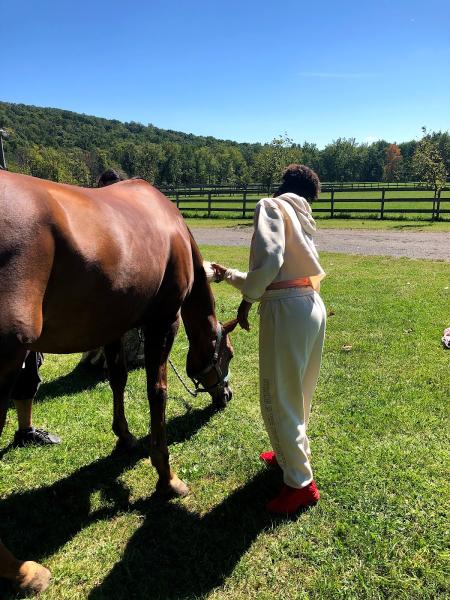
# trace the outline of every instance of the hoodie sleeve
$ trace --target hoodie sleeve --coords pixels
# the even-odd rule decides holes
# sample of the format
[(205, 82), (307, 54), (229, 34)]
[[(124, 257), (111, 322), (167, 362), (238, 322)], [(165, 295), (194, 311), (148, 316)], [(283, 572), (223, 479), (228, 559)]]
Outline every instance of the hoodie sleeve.
[(248, 273), (244, 273), (234, 270), (228, 270), (225, 276), (226, 281), (241, 291), (245, 300), (252, 303), (258, 301), (267, 287), (276, 277), (283, 263), (285, 246), (285, 233), (283, 216), (280, 210), (271, 199), (263, 199), (257, 205), (255, 211), (255, 227), (250, 250), (250, 269)]

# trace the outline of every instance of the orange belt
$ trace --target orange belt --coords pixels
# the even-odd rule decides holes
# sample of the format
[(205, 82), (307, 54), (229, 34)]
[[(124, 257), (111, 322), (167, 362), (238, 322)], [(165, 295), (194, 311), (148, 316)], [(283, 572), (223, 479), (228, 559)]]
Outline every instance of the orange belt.
[(311, 281), (309, 277), (304, 277), (306, 278), (301, 278), (297, 279), (281, 281), (270, 284), (265, 290), (274, 290), (291, 288), (310, 287), (312, 286)]

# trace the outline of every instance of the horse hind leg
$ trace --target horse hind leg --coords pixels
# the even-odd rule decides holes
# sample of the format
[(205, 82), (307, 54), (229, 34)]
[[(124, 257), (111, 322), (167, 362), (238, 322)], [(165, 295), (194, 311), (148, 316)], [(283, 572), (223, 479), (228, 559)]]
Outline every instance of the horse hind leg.
[(166, 432), (166, 424), (165, 417), (167, 397), (167, 361), (179, 324), (179, 315), (174, 321), (168, 320), (169, 325), (159, 322), (145, 328), (145, 365), (147, 377), (147, 391), (150, 409), (151, 424), (150, 431), (150, 453), (152, 465), (156, 468), (158, 475), (157, 491), (164, 496), (186, 496), (189, 492), (187, 485), (170, 469)]
[(113, 395), (113, 421), (112, 428), (118, 439), (117, 445), (126, 449), (131, 449), (135, 447), (137, 443), (136, 438), (130, 433), (124, 410), (124, 393), (127, 380), (127, 369), (125, 356), (122, 341), (118, 340), (107, 345), (104, 349), (108, 373), (108, 377)]

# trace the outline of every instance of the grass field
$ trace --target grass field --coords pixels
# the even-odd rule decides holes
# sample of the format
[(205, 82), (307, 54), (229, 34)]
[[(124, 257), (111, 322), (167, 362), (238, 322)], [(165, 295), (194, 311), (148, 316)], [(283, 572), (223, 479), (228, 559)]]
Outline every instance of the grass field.
[[(388, 190), (385, 195), (385, 218), (430, 221), (433, 204), (433, 192), (425, 190), (404, 191)], [(367, 208), (366, 219), (379, 217), (381, 202), (381, 190), (358, 191), (348, 190), (334, 193), (335, 218), (361, 218), (358, 210)], [(212, 196), (211, 205), (211, 215), (218, 218), (225, 216), (235, 218), (242, 217), (242, 209), (243, 205), (242, 192), (237, 192), (226, 196)], [(207, 214), (207, 196), (199, 192), (199, 195), (179, 196), (179, 209), (188, 217), (202, 216)], [(330, 217), (331, 211), (331, 192), (325, 192), (320, 195), (320, 199), (313, 203), (313, 212), (317, 218)], [(255, 194), (248, 194), (246, 201), (246, 216), (251, 216), (253, 209), (260, 196)], [(450, 211), (450, 190), (442, 191), (440, 207), (442, 211)], [(431, 214), (411, 213), (401, 214), (403, 209), (426, 210)], [(443, 212), (441, 216), (442, 220), (450, 222), (450, 213)]]
[[(450, 353), (441, 347), (442, 330), (450, 324), (450, 276), (448, 263), (324, 254), (323, 263), (328, 275), (323, 285), (323, 297), (330, 313), (322, 373), (314, 403), (310, 431), (315, 476), (323, 496), (318, 506), (294, 520), (270, 520), (263, 506), (279, 487), (278, 475), (263, 468), (257, 454), (269, 446), (259, 413), (257, 383), (257, 314), (253, 309), (251, 333), (239, 331), (234, 334), (235, 358), (232, 364), (233, 401), (223, 413), (213, 414), (205, 397), (190, 401), (171, 372), (168, 431), (172, 465), (191, 487), (191, 496), (164, 504), (152, 495), (157, 480), (143, 449), (130, 455), (113, 453), (114, 437), (110, 430), (112, 404), (108, 384), (76, 369), (78, 356), (48, 356), (42, 370), (44, 379), (35, 408), (35, 422), (61, 435), (64, 443), (54, 448), (0, 451), (0, 531), (5, 542), (21, 556), (40, 560), (52, 569), (54, 580), (43, 600), (89, 600), (274, 599), (448, 599), (448, 489), (449, 441), (448, 414)], [(127, 395), (127, 412), (132, 431), (141, 438), (147, 433), (148, 416), (143, 370), (130, 373)], [(248, 258), (244, 248), (203, 248), (205, 257), (243, 268)], [(220, 319), (232, 317), (240, 297), (224, 284), (214, 287)], [(180, 334), (172, 357), (179, 366), (184, 364), (187, 340)], [(14, 413), (2, 437), (3, 449), (14, 434)]]
[[(327, 218), (317, 218), (317, 227), (320, 229), (358, 229), (381, 230), (408, 231), (439, 232), (450, 232), (450, 221), (439, 221), (435, 222), (420, 220), (415, 220), (409, 219), (397, 220), (361, 219), (353, 218), (349, 219)], [(211, 218), (203, 217), (192, 218), (188, 217), (186, 220), (189, 226), (193, 228), (215, 228), (252, 227), (253, 224), (252, 219), (228, 218)]]

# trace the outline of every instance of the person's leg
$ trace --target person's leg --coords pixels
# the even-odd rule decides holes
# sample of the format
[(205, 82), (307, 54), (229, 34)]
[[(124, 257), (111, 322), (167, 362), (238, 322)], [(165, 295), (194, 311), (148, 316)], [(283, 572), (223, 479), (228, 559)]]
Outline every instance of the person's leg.
[(287, 485), (299, 488), (306, 486), (313, 478), (306, 450), (306, 425), (309, 408), (308, 402), (304, 402), (303, 377), (310, 360), (310, 356), (321, 327), (322, 315), (312, 294), (265, 302), (261, 306), (260, 341), (260, 393), (262, 414), (272, 445), (284, 474), (284, 480)]
[(16, 399), (13, 400), (16, 409), (17, 415), (18, 425), (18, 429), (21, 430), (27, 429), (32, 427), (32, 406), (33, 398), (20, 400)]
[(260, 394), (262, 415), (279, 464), (283, 471), (285, 486), (280, 497), (269, 503), (268, 508), (274, 512), (294, 512), (302, 506), (316, 502), (320, 496), (314, 482), (308, 455), (309, 445), (306, 435), (306, 426), (309, 413), (310, 387), (305, 398), (303, 377), (309, 366), (321, 361), (311, 361), (311, 357), (317, 355), (319, 346), (316, 342), (324, 330), (323, 313), (322, 307), (315, 301), (315, 297), (311, 294), (276, 301), (264, 302), (261, 308), (260, 341)]
[(43, 361), (41, 353), (29, 352), (26, 358), (18, 379), (12, 391), (12, 397), (17, 412), (18, 424), (18, 429), (15, 434), (13, 444), (17, 447), (22, 447), (30, 444), (37, 445), (48, 445), (60, 443), (60, 437), (50, 433), (43, 429), (34, 428), (32, 421), (32, 406), (34, 397), (39, 387), (41, 380), (39, 373), (39, 369)]
[[(325, 334), (326, 324), (326, 309), (320, 296), (316, 293), (315, 298), (316, 309), (317, 307), (322, 315), (322, 320), (320, 329), (311, 351), (302, 379), (303, 389), (303, 401), (305, 425), (305, 429), (307, 429), (309, 420), (312, 399), (315, 391), (320, 371)], [(310, 444), (307, 435), (305, 435), (305, 449), (309, 459), (311, 455)]]

